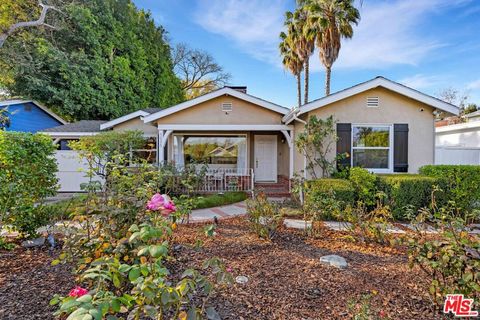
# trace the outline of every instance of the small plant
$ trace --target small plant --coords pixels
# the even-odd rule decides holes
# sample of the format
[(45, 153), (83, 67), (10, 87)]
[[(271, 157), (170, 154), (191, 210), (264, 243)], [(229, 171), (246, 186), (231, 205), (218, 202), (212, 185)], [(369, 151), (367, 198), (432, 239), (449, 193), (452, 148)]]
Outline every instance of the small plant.
[(3, 237), (0, 237), (0, 249), (6, 250), (9, 251), (13, 250), (16, 246), (14, 243), (7, 242)]
[(371, 294), (365, 294), (357, 301), (351, 299), (348, 303), (348, 309), (350, 316), (351, 314), (351, 319), (356, 320), (386, 320), (390, 319), (385, 315), (387, 314), (382, 310), (378, 311), (374, 309), (371, 302), (373, 295)]
[(391, 239), (387, 231), (389, 224), (393, 221), (393, 217), (389, 207), (384, 205), (385, 194), (381, 192), (376, 194), (376, 206), (371, 210), (360, 200), (355, 207), (346, 209), (343, 213), (343, 220), (350, 223), (349, 231), (352, 233), (354, 239), (364, 242), (374, 242), (382, 244), (389, 244)]
[(281, 214), (278, 206), (275, 204), (269, 201), (264, 193), (258, 193), (260, 194), (255, 194), (253, 198), (247, 201), (247, 208), (250, 226), (253, 232), (263, 239), (271, 240), (275, 235), (280, 224), (281, 220)]
[(350, 168), (349, 179), (353, 185), (356, 191), (357, 196), (357, 200), (361, 202), (368, 207), (372, 207), (376, 205), (377, 182), (377, 176), (365, 169), (357, 167)]
[[(480, 300), (480, 236), (467, 233), (465, 217), (458, 214), (455, 202), (450, 202), (446, 205), (438, 208), (435, 201), (435, 190), (432, 194), (432, 201), (431, 208), (422, 209), (415, 221), (417, 226), (423, 226), (417, 228), (417, 232), (407, 240), (410, 266), (417, 266), (426, 273), (431, 280), (429, 291), (434, 303), (439, 307), (443, 302), (446, 295), (454, 293), (463, 294), (476, 301)], [(440, 230), (440, 235), (431, 238), (422, 228), (426, 223), (433, 223), (436, 228)]]

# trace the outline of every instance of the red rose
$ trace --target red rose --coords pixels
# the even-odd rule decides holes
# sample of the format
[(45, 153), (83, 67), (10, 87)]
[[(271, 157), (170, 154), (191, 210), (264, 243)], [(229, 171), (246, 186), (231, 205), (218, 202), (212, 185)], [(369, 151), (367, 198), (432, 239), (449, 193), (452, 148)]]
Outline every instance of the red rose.
[(82, 296), (88, 294), (88, 290), (78, 286), (76, 287), (70, 291), (68, 295), (71, 297), (75, 297), (77, 298)]

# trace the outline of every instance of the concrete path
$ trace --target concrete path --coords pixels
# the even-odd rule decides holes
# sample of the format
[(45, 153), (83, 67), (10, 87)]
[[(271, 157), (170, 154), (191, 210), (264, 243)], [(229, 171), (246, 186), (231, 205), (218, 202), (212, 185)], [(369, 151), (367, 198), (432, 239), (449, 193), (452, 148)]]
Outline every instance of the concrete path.
[(247, 214), (247, 210), (246, 206), (245, 201), (233, 204), (219, 207), (192, 210), (190, 217), (190, 222), (196, 223), (213, 221), (214, 217), (220, 220), (233, 217), (241, 216)]

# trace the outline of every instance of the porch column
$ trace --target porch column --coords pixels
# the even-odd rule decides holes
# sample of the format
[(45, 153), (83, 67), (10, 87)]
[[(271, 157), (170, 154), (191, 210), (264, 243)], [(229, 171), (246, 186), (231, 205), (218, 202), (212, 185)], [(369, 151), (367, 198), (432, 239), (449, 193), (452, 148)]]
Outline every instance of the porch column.
[(291, 189), (291, 179), (293, 179), (294, 171), (294, 148), (293, 133), (293, 129), (289, 130), (282, 130), (283, 135), (284, 135), (289, 147), (289, 189)]
[(164, 130), (159, 127), (158, 130), (158, 137), (157, 148), (158, 163), (159, 165), (163, 165), (164, 163), (164, 145), (163, 141), (164, 141), (165, 130)]

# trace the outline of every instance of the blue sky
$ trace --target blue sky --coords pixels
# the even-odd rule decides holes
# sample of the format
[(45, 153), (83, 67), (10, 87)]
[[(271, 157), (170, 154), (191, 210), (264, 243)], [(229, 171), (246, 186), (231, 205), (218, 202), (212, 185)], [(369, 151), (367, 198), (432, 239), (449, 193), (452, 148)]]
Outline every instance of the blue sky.
[[(480, 0), (364, 0), (360, 10), (362, 18), (351, 40), (344, 40), (340, 56), (332, 70), (332, 93), (379, 75), (389, 78), (430, 94), (435, 94), (443, 88), (452, 87), (469, 95), (470, 101), (480, 104)], [(134, 0), (138, 7), (150, 10), (156, 22), (166, 28), (171, 44), (183, 42), (194, 48), (206, 50), (232, 75), (231, 85), (247, 85), (249, 93), (288, 107), (295, 105), (296, 98), (295, 79), (283, 69), (278, 52), (278, 35), (282, 28), (284, 11), (294, 9), (295, 0)], [(323, 96), (324, 73), (316, 52), (312, 57), (310, 92), (311, 99)]]

